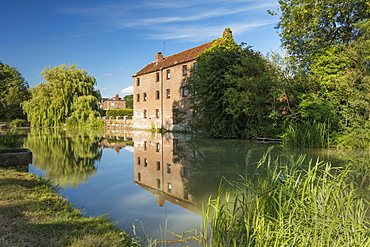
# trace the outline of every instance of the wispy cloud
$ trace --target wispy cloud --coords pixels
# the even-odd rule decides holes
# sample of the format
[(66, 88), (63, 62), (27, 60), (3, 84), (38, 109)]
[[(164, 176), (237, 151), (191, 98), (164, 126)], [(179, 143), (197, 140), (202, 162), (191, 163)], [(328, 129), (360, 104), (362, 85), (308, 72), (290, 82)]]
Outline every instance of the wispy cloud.
[(109, 76), (109, 77), (114, 75), (111, 73), (105, 73), (104, 76)]
[(209, 39), (211, 37), (216, 37), (220, 35), (219, 29), (216, 36), (210, 33), (210, 28), (219, 27), (239, 27), (233, 31), (240, 33), (248, 32), (251, 29), (272, 23), (276, 23), (277, 19), (266, 14), (266, 18), (256, 17), (257, 13), (266, 12), (266, 10), (275, 8), (279, 4), (274, 0), (263, 1), (251, 0), (202, 0), (194, 2), (176, 2), (168, 0), (157, 1), (137, 0), (134, 4), (130, 3), (110, 5), (103, 5), (93, 8), (83, 8), (67, 10), (67, 13), (87, 16), (90, 21), (85, 23), (84, 29), (90, 26), (92, 29), (84, 34), (91, 34), (99, 32), (110, 32), (134, 28), (138, 30), (147, 30), (142, 38), (151, 39), (160, 39), (164, 40), (169, 39), (187, 40), (197, 41)]

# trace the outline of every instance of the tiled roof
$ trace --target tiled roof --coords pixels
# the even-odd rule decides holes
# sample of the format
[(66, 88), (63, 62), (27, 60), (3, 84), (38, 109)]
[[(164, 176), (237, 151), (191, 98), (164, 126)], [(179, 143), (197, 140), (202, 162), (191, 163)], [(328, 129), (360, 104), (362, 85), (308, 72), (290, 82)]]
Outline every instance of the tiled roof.
[(212, 41), (196, 47), (195, 47), (179, 53), (170, 56), (165, 58), (160, 62), (157, 65), (156, 61), (153, 62), (149, 64), (134, 75), (135, 76), (133, 77), (152, 72), (178, 64), (193, 60), (199, 55), (206, 50), (212, 46), (213, 42), (214, 41)]

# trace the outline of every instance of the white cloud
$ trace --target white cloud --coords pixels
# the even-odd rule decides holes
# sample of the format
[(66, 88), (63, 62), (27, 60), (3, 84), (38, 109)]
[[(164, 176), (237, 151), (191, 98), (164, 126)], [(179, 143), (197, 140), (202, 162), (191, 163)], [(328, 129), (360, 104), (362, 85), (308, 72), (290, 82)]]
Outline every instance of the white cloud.
[(130, 87), (127, 87), (121, 90), (120, 93), (120, 94), (127, 95), (129, 94), (133, 94), (133, 86), (128, 86)]
[(105, 91), (109, 89), (107, 88), (103, 88), (96, 86), (94, 86), (94, 89), (102, 91)]
[(105, 74), (103, 75), (105, 76), (112, 76), (112, 73), (107, 73)]

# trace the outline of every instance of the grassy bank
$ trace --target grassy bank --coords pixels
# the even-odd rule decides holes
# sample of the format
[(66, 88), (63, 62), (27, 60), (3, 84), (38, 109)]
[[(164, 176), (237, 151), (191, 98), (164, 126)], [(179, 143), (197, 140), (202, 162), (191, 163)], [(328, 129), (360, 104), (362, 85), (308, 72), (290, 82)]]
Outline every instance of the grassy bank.
[(131, 237), (124, 232), (118, 229), (104, 216), (96, 218), (84, 217), (82, 213), (71, 205), (57, 193), (57, 188), (53, 187), (50, 182), (31, 174), (26, 173), (10, 168), (6, 168), (0, 167), (0, 246), (95, 246), (140, 246)]

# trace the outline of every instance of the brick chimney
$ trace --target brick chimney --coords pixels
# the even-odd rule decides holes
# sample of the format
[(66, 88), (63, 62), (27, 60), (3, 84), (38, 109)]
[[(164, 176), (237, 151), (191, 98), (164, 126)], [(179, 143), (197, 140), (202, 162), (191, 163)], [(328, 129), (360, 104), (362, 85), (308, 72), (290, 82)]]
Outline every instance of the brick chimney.
[(156, 55), (156, 64), (160, 63), (163, 59), (163, 54), (160, 52), (159, 51)]
[(115, 100), (117, 101), (121, 100), (120, 99), (118, 92), (115, 96)]

